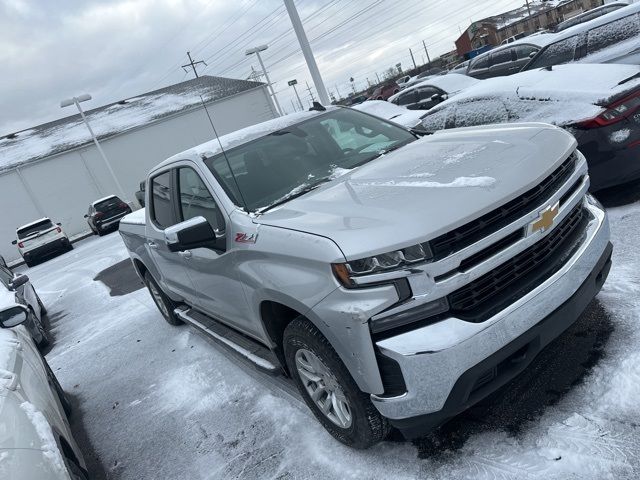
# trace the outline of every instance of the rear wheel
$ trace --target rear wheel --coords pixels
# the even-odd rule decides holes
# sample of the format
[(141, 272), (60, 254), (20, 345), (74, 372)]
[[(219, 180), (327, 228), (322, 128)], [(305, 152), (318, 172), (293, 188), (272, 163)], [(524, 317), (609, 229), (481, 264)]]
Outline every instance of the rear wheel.
[(386, 419), (379, 413), (370, 400), (369, 395), (360, 390), (333, 348), (319, 330), (305, 318), (299, 316), (286, 327), (283, 340), (285, 357), (288, 368), (305, 402), (326, 430), (339, 441), (353, 448), (365, 449), (383, 440), (389, 433), (390, 427)]
[(154, 302), (162, 315), (167, 322), (172, 325), (180, 325), (185, 323), (175, 315), (174, 311), (177, 306), (160, 288), (157, 283), (147, 271), (144, 275), (144, 281), (149, 291)]

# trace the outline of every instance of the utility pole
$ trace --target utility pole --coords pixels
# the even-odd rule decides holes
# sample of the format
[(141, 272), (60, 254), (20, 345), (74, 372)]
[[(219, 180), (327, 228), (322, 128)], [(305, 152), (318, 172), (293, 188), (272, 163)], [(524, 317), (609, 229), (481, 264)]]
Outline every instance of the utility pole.
[(427, 58), (428, 65), (430, 66), (431, 61), (430, 60), (429, 54), (427, 49), (425, 41), (424, 40), (422, 41)]
[(339, 99), (342, 99), (343, 98), (340, 92), (339, 91), (338, 86), (339, 85), (335, 84), (335, 88)]
[(411, 48), (409, 48), (410, 53), (412, 60), (412, 61), (414, 65), (414, 69), (417, 69), (417, 66), (415, 61), (414, 56), (412, 52)]
[(277, 98), (276, 93), (271, 82), (261, 57), (259, 53), (268, 49), (268, 45), (260, 45), (260, 46), (245, 50), (245, 55), (249, 56), (255, 53), (261, 67), (266, 80), (268, 89), (269, 89), (274, 102), (278, 113), (282, 116), (282, 112)]
[(376, 77), (379, 85), (381, 82), (378, 74), (376, 71)]
[(309, 85), (308, 82), (306, 82), (307, 88), (308, 91), (312, 101), (313, 103), (315, 100), (315, 99), (313, 95), (312, 90)]
[(531, 16), (531, 12), (529, 2), (529, 0), (526, 0), (526, 3), (528, 14), (529, 19)]
[(294, 91), (296, 96), (301, 110), (304, 110), (304, 108), (300, 98), (296, 89), (297, 81), (298, 80), (294, 79), (290, 81), (289, 80), (288, 85), (293, 87)]
[(320, 98), (321, 103), (329, 105), (330, 101), (323, 81), (318, 68), (301, 21), (293, 0), (283, 0), (299, 42), (314, 84)]
[(294, 103), (293, 99), (291, 99), (291, 104), (293, 109), (293, 113), (294, 112), (298, 111)]
[(200, 77), (199, 76), (196, 67), (196, 65), (201, 64), (205, 64), (203, 65), (208, 66), (205, 62), (201, 60), (199, 61), (194, 61), (191, 56), (189, 50), (187, 53), (189, 59), (189, 63), (182, 65), (182, 67), (185, 72), (189, 72), (188, 71), (186, 67), (190, 67), (192, 68), (196, 78)]

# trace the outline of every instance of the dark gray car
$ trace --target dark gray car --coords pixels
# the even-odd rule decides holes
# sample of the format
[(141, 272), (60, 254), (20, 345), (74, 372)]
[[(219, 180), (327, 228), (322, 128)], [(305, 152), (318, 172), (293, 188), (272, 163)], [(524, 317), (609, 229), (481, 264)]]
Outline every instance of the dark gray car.
[(532, 56), (540, 50), (540, 47), (531, 43), (519, 43), (498, 47), (473, 59), (470, 64), (466, 74), (475, 78), (482, 79), (510, 75), (518, 72), (530, 61)]

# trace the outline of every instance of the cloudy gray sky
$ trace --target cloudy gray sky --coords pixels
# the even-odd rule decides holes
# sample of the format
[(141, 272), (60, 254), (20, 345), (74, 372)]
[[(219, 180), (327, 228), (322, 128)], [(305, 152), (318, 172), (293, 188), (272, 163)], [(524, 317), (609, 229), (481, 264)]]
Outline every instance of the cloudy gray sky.
[[(245, 79), (258, 64), (255, 58), (243, 55), (246, 48), (266, 43), (271, 46), (263, 57), (283, 107), (291, 112), (293, 92), (286, 82), (295, 77), (302, 86), (311, 81), (282, 0), (0, 0), (0, 63), (3, 73), (0, 77), (0, 135), (26, 128), (73, 113), (59, 108), (60, 99), (87, 92), (94, 98), (85, 105), (90, 108), (142, 93), (190, 78), (179, 66), (185, 62), (188, 49), (196, 59), (206, 60), (208, 67), (201, 66), (200, 73)], [(426, 56), (421, 43), (424, 39), (432, 57), (455, 48), (453, 42), (471, 21), (520, 6), (522, 0), (295, 0), (329, 91), (345, 94), (350, 90), (349, 78), (353, 76), (358, 87), (365, 87), (367, 79), (400, 62), (407, 67), (411, 65), (410, 47), (419, 65)], [(304, 101), (308, 96), (306, 90), (299, 89)]]

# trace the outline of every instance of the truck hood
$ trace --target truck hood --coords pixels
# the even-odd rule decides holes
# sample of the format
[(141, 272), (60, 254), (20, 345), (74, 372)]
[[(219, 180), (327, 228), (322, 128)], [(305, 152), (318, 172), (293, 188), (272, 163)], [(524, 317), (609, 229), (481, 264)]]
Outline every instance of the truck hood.
[(419, 140), (353, 170), (310, 192), (256, 218), (256, 223), (300, 231), (332, 239), (342, 249), (347, 261), (404, 247), (434, 238), (488, 212), (527, 191), (551, 173), (575, 148), (576, 140), (562, 129), (539, 123), (498, 125), (447, 130)]

